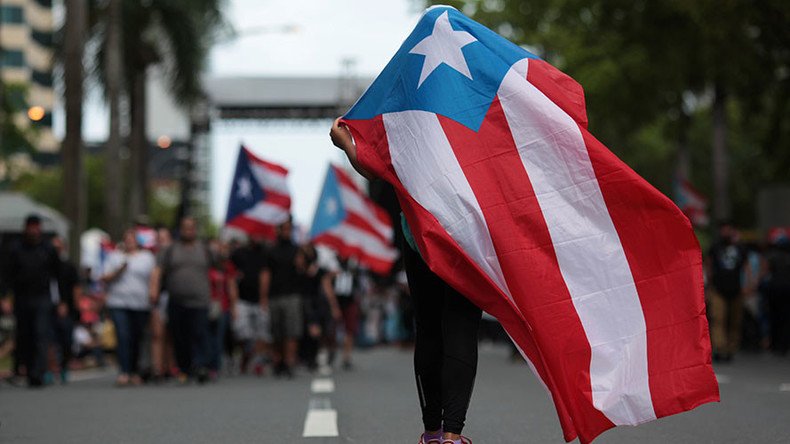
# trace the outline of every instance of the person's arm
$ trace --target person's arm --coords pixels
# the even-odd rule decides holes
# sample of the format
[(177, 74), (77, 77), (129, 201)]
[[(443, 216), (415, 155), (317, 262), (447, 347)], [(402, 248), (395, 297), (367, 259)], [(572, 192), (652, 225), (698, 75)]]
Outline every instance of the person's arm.
[(340, 123), (341, 118), (337, 118), (333, 123), (330, 133), (330, 137), (334, 145), (343, 151), (344, 151), (354, 169), (362, 176), (371, 181), (375, 179), (374, 175), (366, 170), (359, 164), (357, 156), (357, 149), (350, 131), (345, 125)]
[(265, 310), (268, 310), (269, 304), (269, 294), (271, 282), (271, 270), (268, 268), (264, 268), (259, 275), (259, 281), (260, 303), (261, 307)]
[(229, 298), (230, 306), (230, 312), (233, 319), (237, 319), (237, 303), (239, 298), (239, 294), (238, 283), (236, 278), (235, 273), (229, 273), (227, 280), (227, 289)]
[(332, 315), (335, 320), (339, 320), (342, 316), (342, 315), (336, 295), (334, 291), (333, 281), (336, 275), (336, 272), (327, 272), (321, 279), (321, 286), (323, 291), (326, 296), (331, 308)]
[(109, 259), (110, 265), (107, 269), (113, 270), (104, 273), (100, 278), (103, 283), (107, 284), (112, 282), (119, 278), (126, 270), (128, 264), (126, 260), (119, 267), (115, 268), (115, 264), (117, 261), (113, 258)]
[(161, 281), (162, 275), (162, 271), (161, 267), (157, 264), (152, 271), (149, 281), (149, 296), (151, 305), (156, 305), (159, 299), (160, 295)]

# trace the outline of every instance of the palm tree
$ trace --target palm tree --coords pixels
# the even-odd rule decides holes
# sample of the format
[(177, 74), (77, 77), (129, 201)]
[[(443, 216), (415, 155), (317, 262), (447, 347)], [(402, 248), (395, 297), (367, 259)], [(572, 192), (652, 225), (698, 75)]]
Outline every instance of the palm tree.
[(103, 58), (107, 101), (110, 109), (109, 134), (106, 147), (105, 158), (105, 222), (107, 230), (113, 240), (120, 238), (123, 217), (122, 194), (122, 172), (120, 155), (122, 142), (121, 137), (121, 116), (120, 101), (122, 92), (123, 74), (123, 47), (121, 43), (123, 25), (122, 8), (122, 0), (111, 0), (107, 3), (106, 24), (106, 50)]
[[(93, 32), (95, 38), (100, 40), (103, 53), (110, 52), (110, 30), (114, 27), (121, 27), (122, 58), (124, 85), (129, 97), (130, 125), (129, 145), (130, 153), (130, 186), (129, 215), (134, 216), (146, 213), (147, 208), (148, 160), (148, 144), (145, 119), (146, 103), (145, 92), (148, 68), (160, 63), (166, 72), (170, 90), (177, 101), (188, 109), (202, 97), (201, 75), (204, 71), (208, 53), (217, 31), (226, 26), (221, 10), (225, 0), (151, 0), (147, 2), (136, 0), (119, 0), (122, 4), (123, 23), (119, 25), (101, 26), (103, 22), (110, 23), (107, 16), (95, 21)], [(109, 71), (98, 77), (104, 84), (109, 99)], [(107, 70), (110, 66), (98, 66), (100, 70)]]
[(84, 72), (83, 57), (86, 33), (86, 21), (87, 13), (86, 0), (66, 0), (66, 15), (64, 27), (64, 59), (63, 63), (65, 94), (66, 131), (62, 146), (64, 189), (64, 207), (66, 215), (70, 222), (70, 256), (75, 263), (79, 263), (80, 244), (79, 239), (85, 224), (85, 207), (86, 197), (85, 193), (82, 152), (82, 112)]

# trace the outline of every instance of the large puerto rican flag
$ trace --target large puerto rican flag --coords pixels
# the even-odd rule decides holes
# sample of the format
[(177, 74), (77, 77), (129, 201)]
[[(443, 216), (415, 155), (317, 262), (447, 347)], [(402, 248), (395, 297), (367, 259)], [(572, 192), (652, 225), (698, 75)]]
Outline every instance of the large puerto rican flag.
[(250, 235), (260, 236), (272, 240), (276, 234), (276, 226), (288, 220), (290, 213), (291, 199), (287, 181), (288, 170), (282, 166), (262, 159), (256, 156), (246, 147), (241, 146), (239, 151), (229, 199), (226, 220), (226, 226), (239, 229)]
[(498, 318), (549, 392), (555, 404), (566, 439), (586, 443), (613, 426), (639, 424), (719, 400), (718, 387), (712, 368), (708, 326), (705, 316), (701, 251), (686, 216), (667, 198), (651, 186), (589, 134), (582, 86), (544, 61), (451, 8), (428, 8), (398, 52), (343, 120), (354, 136), (361, 165), (393, 185), (420, 251), (431, 269), (487, 312)]
[(319, 199), (309, 237), (317, 244), (327, 246), (336, 251), (340, 257), (347, 258), (353, 257), (376, 273), (385, 274), (389, 272), (399, 253), (392, 247), (393, 230), (392, 223), (386, 211), (369, 199), (343, 169), (331, 164), (328, 169), (322, 191)]

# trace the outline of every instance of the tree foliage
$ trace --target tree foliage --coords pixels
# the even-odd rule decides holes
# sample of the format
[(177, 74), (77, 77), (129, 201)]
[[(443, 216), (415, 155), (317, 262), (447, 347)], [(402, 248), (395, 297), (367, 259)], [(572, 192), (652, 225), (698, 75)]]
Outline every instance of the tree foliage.
[(711, 195), (713, 181), (710, 164), (712, 137), (711, 106), (714, 85), (723, 87), (727, 93), (728, 143), (731, 159), (731, 193), (736, 223), (754, 225), (756, 192), (762, 184), (790, 180), (790, 124), (788, 104), (790, 97), (790, 2), (782, 0), (566, 0), (468, 0), (449, 3), (518, 44), (523, 45), (576, 79), (585, 89), (591, 131), (633, 168), (661, 190), (668, 193), (675, 170), (678, 142), (687, 139), (691, 157), (691, 179), (704, 194)]

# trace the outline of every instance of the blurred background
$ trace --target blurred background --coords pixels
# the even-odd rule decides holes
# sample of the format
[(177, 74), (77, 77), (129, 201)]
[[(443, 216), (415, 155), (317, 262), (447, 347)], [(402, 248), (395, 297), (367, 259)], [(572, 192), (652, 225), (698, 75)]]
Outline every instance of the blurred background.
[[(85, 289), (94, 284), (84, 270), (98, 267), (106, 246), (119, 243), (126, 227), (176, 229), (182, 216), (196, 217), (202, 237), (231, 241), (225, 225), (240, 145), (256, 155), (287, 168), (295, 226), (304, 241), (316, 213), (327, 167), (331, 162), (355, 174), (327, 136), (332, 121), (354, 103), (397, 50), (429, 2), (414, 0), (338, 0), (315, 2), (303, 0), (0, 0), (0, 254), (6, 254), (13, 241), (21, 237), (26, 215), (39, 215), (46, 236), (62, 238), (70, 262), (81, 271)], [(786, 251), (790, 232), (790, 3), (785, 0), (470, 0), (444, 1), (566, 72), (585, 88), (590, 132), (653, 185), (672, 199), (688, 216), (706, 253), (724, 236), (743, 249), (738, 268), (742, 287), (750, 291), (737, 309), (747, 313), (737, 332), (744, 348), (787, 353), (790, 294), (777, 303), (764, 285), (787, 270), (786, 255), (776, 259), (775, 251)], [(374, 303), (375, 338), (363, 337), (357, 345), (409, 342), (408, 307), (400, 295)], [(397, 221), (399, 209), (390, 187), (354, 176), (362, 188)], [(373, 278), (361, 288), (372, 294), (390, 288), (404, 292), (396, 267), (391, 277)], [(10, 352), (0, 359), (0, 372), (11, 370)], [(396, 316), (395, 326), (387, 327), (387, 316)], [(487, 336), (502, 339), (494, 326)], [(400, 230), (396, 229), (394, 246), (400, 246)]]

